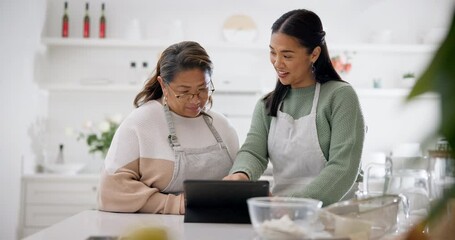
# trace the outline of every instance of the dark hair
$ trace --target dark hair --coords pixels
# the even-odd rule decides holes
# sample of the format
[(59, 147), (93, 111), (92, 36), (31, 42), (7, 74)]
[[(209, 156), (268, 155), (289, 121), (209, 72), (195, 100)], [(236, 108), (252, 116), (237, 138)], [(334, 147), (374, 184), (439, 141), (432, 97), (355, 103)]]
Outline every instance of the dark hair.
[[(176, 74), (183, 71), (195, 69), (199, 69), (207, 73), (211, 76), (213, 69), (213, 65), (205, 49), (201, 45), (196, 42), (190, 41), (182, 41), (184, 42), (177, 43), (170, 46), (163, 51), (157, 63), (154, 73), (150, 79), (146, 81), (143, 89), (136, 96), (134, 100), (134, 106), (138, 107), (149, 101), (161, 98), (163, 94), (162, 90), (157, 78), (159, 75), (167, 84), (173, 81)], [(212, 101), (211, 96), (208, 101), (211, 107)]]
[[(321, 50), (320, 56), (314, 64), (315, 69), (314, 73), (317, 82), (322, 83), (332, 80), (342, 81), (341, 78), (333, 67), (330, 58), (325, 40), (325, 31), (323, 31), (322, 23), (319, 17), (314, 12), (303, 9), (296, 9), (288, 12), (284, 14), (273, 23), (272, 28), (272, 34), (277, 33), (282, 33), (288, 35), (297, 39), (300, 44), (308, 50), (308, 54), (311, 54), (315, 48), (319, 46)], [(264, 99), (269, 116), (276, 116), (279, 104), (284, 98), (290, 86), (288, 85), (283, 85), (278, 79), (274, 90), (265, 96)]]

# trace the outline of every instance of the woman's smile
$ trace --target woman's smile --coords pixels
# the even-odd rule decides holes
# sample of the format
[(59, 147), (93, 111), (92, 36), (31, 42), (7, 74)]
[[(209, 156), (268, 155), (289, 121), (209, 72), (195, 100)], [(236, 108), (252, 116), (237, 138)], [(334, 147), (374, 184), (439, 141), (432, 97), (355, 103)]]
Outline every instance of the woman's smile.
[(289, 75), (289, 72), (282, 71), (278, 70), (276, 70), (278, 77), (282, 79), (283, 78), (284, 78)]

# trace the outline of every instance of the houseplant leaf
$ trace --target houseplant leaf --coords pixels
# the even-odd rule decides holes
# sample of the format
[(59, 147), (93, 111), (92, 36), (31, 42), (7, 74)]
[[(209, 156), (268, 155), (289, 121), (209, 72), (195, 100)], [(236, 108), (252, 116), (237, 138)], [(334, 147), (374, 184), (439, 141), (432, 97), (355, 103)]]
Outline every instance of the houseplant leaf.
[[(440, 134), (446, 138), (450, 146), (455, 146), (455, 12), (454, 12), (448, 32), (444, 40), (434, 56), (428, 67), (420, 77), (406, 99), (410, 100), (422, 94), (430, 91), (438, 93), (440, 97), (441, 107), (441, 122), (438, 130)], [(438, 220), (445, 209), (447, 209), (447, 204), (449, 200), (455, 198), (455, 185), (453, 185), (445, 192), (443, 196), (431, 209), (429, 215), (425, 221), (417, 225), (408, 235), (408, 239), (412, 239), (418, 232), (422, 233), (421, 228), (428, 223), (431, 223)], [(452, 150), (452, 160), (454, 153)]]

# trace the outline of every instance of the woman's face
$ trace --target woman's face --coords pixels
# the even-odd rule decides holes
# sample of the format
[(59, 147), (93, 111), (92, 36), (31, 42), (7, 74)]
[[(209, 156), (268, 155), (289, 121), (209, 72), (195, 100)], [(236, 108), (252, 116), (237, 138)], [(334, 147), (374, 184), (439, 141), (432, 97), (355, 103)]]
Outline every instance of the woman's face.
[(313, 85), (316, 81), (311, 70), (312, 68), (312, 64), (316, 61), (319, 56), (320, 48), (318, 47), (310, 54), (307, 53), (308, 49), (302, 46), (297, 39), (283, 33), (273, 33), (271, 37), (270, 46), (270, 60), (276, 71), (279, 81), (284, 85), (291, 85), (292, 88), (304, 87)]
[(169, 84), (165, 83), (159, 75), (158, 79), (160, 83), (164, 94), (167, 98), (167, 104), (172, 111), (184, 117), (194, 118), (200, 114), (208, 100), (211, 87), (210, 83), (211, 79), (208, 73), (199, 69), (190, 69), (177, 73), (174, 78)]

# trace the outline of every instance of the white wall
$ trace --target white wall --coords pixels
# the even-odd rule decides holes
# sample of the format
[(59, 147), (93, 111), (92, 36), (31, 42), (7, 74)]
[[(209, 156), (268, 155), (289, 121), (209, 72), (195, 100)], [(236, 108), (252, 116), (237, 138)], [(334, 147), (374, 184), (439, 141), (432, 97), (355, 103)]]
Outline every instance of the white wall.
[(0, 239), (10, 240), (16, 238), (16, 234), (18, 219), (20, 188), (21, 158), (28, 158), (32, 157), (29, 138), (26, 131), (39, 114), (45, 114), (47, 105), (45, 97), (33, 82), (34, 53), (37, 49), (44, 19), (45, 1), (39, 0), (20, 0), (16, 1), (0, 0), (0, 7), (0, 117), (0, 183), (1, 187), (0, 200)]

